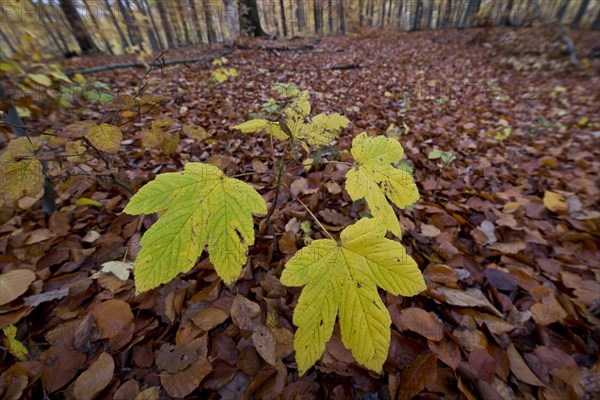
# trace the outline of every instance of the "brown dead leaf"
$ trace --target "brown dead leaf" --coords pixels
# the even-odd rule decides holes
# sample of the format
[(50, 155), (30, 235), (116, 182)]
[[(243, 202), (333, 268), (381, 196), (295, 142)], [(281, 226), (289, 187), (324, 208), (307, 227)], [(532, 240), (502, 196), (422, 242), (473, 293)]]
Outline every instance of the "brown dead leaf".
[(426, 224), (422, 224), (421, 227), (421, 232), (423, 236), (427, 237), (434, 238), (440, 235), (441, 234), (441, 230), (434, 225)]
[(137, 381), (130, 379), (122, 384), (113, 395), (113, 400), (128, 400), (135, 399), (139, 395), (140, 391), (139, 385)]
[(510, 343), (507, 349), (507, 353), (509, 358), (510, 364), (510, 369), (514, 376), (519, 380), (531, 385), (541, 387), (545, 386), (535, 374), (531, 370), (527, 365), (515, 347), (513, 343)]
[(503, 317), (502, 313), (495, 308), (483, 294), (480, 289), (470, 288), (463, 290), (441, 287), (436, 290), (444, 295), (444, 301), (449, 304), (464, 307), (481, 307), (481, 308), (491, 312), (499, 317)]
[(147, 389), (139, 393), (135, 398), (135, 400), (159, 400), (160, 390), (159, 386), (155, 386)]
[(254, 333), (252, 335), (252, 340), (255, 346), (257, 351), (265, 361), (271, 365), (276, 366), (278, 361), (277, 352), (277, 342), (275, 337), (271, 331), (267, 327), (263, 325), (256, 325)]
[(402, 309), (399, 314), (393, 313), (392, 316), (392, 321), (397, 328), (401, 331), (408, 330), (415, 332), (433, 341), (440, 341), (444, 336), (444, 329), (442, 321), (432, 312), (427, 312), (420, 308), (413, 307)]
[(41, 379), (45, 390), (51, 393), (61, 388), (69, 382), (77, 373), (79, 369), (86, 359), (86, 356), (67, 345), (60, 344), (51, 347), (47, 350), (43, 352), (40, 358), (42, 365)]
[(115, 365), (112, 357), (106, 353), (102, 353), (94, 363), (84, 372), (79, 376), (75, 382), (74, 389), (74, 395), (77, 400), (91, 400), (103, 390), (110, 382), (113, 378), (113, 374)]
[(253, 332), (256, 325), (261, 323), (261, 313), (260, 306), (256, 303), (238, 294), (234, 299), (231, 309), (231, 315), (234, 322), (237, 325), (239, 329), (247, 331)]
[(100, 332), (100, 339), (112, 338), (118, 335), (129, 325), (133, 323), (134, 317), (129, 304), (120, 300), (111, 299), (96, 305), (92, 311), (96, 325)]
[(193, 317), (191, 319), (197, 327), (207, 332), (222, 323), (229, 318), (228, 314), (221, 310), (213, 307), (209, 307), (199, 312)]
[(538, 324), (545, 326), (549, 325), (555, 322), (560, 321), (567, 317), (567, 313), (557, 300), (555, 295), (552, 290), (545, 286), (537, 286), (530, 291), (531, 293), (538, 302), (532, 305), (530, 309), (532, 317)]
[(456, 369), (460, 363), (461, 359), (461, 353), (459, 348), (457, 344), (446, 336), (444, 336), (441, 340), (436, 342), (434, 341), (428, 340), (428, 344), (429, 348), (433, 353), (437, 355), (438, 359), (453, 369)]
[(496, 371), (496, 364), (494, 358), (488, 353), (486, 349), (480, 348), (475, 348), (469, 355), (468, 362), (473, 368), (476, 372), (478, 376), (486, 381), (490, 382)]
[(30, 284), (34, 281), (36, 277), (35, 273), (27, 269), (16, 269), (0, 275), (0, 305), (6, 304), (14, 300), (26, 292)]
[(168, 343), (164, 343), (156, 354), (155, 358), (157, 367), (161, 370), (165, 370), (170, 373), (173, 374), (183, 370), (192, 364), (196, 362), (198, 358), (194, 349), (188, 345), (182, 344), (173, 345)]
[(409, 400), (422, 391), (428, 383), (433, 382), (437, 376), (437, 357), (431, 353), (420, 355), (405, 368), (400, 376), (397, 396), (397, 400)]
[(162, 386), (169, 395), (176, 398), (183, 398), (195, 390), (199, 386), (201, 381), (212, 371), (212, 367), (207, 358), (201, 357), (187, 368), (174, 374), (164, 371), (160, 373), (160, 378)]

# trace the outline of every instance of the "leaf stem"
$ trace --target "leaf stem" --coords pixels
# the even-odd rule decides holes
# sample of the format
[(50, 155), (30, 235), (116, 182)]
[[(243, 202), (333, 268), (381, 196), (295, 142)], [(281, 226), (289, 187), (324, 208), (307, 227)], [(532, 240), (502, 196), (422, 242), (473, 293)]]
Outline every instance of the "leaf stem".
[(324, 233), (332, 240), (336, 242), (337, 242), (334, 238), (329, 232), (322, 224), (312, 211), (309, 209), (307, 205), (303, 203), (301, 199), (295, 194), (292, 192), (290, 188), (283, 184), (284, 185), (280, 185), (287, 190), (292, 196), (295, 200), (299, 202), (311, 216), (315, 221)]

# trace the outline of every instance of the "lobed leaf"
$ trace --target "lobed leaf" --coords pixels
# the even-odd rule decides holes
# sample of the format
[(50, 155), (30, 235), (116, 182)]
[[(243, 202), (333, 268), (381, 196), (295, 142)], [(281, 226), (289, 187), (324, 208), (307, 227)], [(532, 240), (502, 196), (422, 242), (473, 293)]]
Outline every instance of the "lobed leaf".
[(415, 261), (406, 252), (401, 244), (385, 238), (386, 228), (376, 219), (363, 219), (343, 230), (341, 234), (341, 244), (329, 239), (316, 240), (298, 252), (288, 262), (280, 280), (287, 286), (305, 286), (298, 301), (293, 320), (298, 329), (295, 336), (294, 345), (299, 372), (303, 374), (320, 358), (331, 335), (338, 311), (343, 344), (350, 349), (357, 362), (378, 373), (387, 357), (390, 340), (390, 316), (376, 288), (380, 287), (396, 295), (413, 296), (426, 289), (423, 277)]
[(138, 293), (154, 288), (173, 279), (178, 273), (187, 272), (192, 268), (200, 255), (207, 241), (210, 259), (220, 277), (228, 284), (236, 280), (246, 259), (246, 251), (254, 242), (254, 235), (252, 213), (266, 214), (266, 204), (260, 195), (249, 185), (241, 181), (226, 177), (221, 170), (211, 164), (187, 163), (183, 172), (162, 174), (139, 190), (132, 198), (124, 211), (129, 214), (147, 214), (166, 210), (165, 214), (146, 232), (141, 241), (141, 250), (135, 263), (134, 274)]
[(272, 135), (281, 140), (286, 140), (290, 138), (281, 128), (278, 123), (271, 122), (267, 120), (261, 119), (254, 119), (235, 126), (232, 128), (242, 131), (242, 133), (256, 133), (260, 132), (264, 130), (268, 134)]
[(380, 220), (388, 230), (398, 237), (401, 233), (400, 225), (393, 209), (389, 203), (388, 199), (399, 207), (404, 208), (413, 204), (419, 199), (418, 190), (411, 175), (407, 171), (395, 168), (391, 164), (400, 161), (403, 155), (403, 150), (398, 140), (381, 136), (377, 137), (370, 137), (364, 132), (354, 138), (351, 152), (358, 166), (348, 171), (346, 178), (346, 190), (353, 200), (364, 198), (374, 217)]

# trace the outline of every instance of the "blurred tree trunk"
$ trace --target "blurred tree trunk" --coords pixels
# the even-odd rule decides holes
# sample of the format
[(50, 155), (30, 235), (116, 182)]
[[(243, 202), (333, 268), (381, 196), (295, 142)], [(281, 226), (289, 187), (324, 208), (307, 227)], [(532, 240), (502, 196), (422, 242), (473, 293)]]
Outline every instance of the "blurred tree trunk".
[(136, 6), (140, 11), (143, 17), (144, 24), (146, 28), (147, 33), (152, 49), (157, 50), (161, 48), (162, 46), (160, 42), (157, 39), (155, 32), (152, 28), (150, 24), (150, 19), (147, 11), (142, 3), (138, 0), (134, 0)]
[(368, 22), (369, 27), (373, 27), (374, 11), (374, 0), (369, 0), (369, 2), (367, 6), (367, 10)]
[(189, 31), (186, 17), (184, 9), (182, 2), (182, 0), (176, 0), (176, 6), (178, 15), (181, 20), (182, 24), (182, 28), (184, 33), (184, 38), (185, 44), (189, 44), (191, 43)]
[(84, 53), (89, 53), (98, 50), (82, 19), (78, 13), (77, 9), (71, 0), (59, 0), (59, 4), (75, 38), (83, 54)]
[(590, 2), (590, 0), (583, 0), (575, 17), (570, 26), (572, 29), (579, 28), (580, 25), (582, 20), (586, 13), (586, 11)]
[(198, 11), (196, 5), (195, 0), (188, 0), (191, 11), (193, 24), (194, 24), (198, 43), (200, 43), (204, 41), (203, 37), (202, 26), (199, 19), (198, 15)]
[(386, 11), (387, 0), (383, 0), (381, 5), (381, 9), (379, 21), (379, 28), (383, 28), (384, 26), (384, 22)]
[(453, 8), (453, 0), (448, 0), (446, 5), (444, 9), (442, 20), (442, 28), (448, 28), (450, 25), (450, 21), (452, 17)]
[(299, 30), (303, 30), (306, 26), (306, 19), (304, 5), (304, 0), (296, 0), (296, 12), (298, 23), (298, 28)]
[(594, 30), (600, 30), (600, 11), (599, 11), (593, 23), (592, 24), (591, 29)]
[(510, 26), (511, 24), (511, 17), (513, 5), (513, 0), (508, 0), (507, 4), (504, 10), (503, 10), (499, 25), (504, 26)]
[(333, 31), (333, 0), (328, 0), (328, 21), (329, 33), (332, 33)]
[(83, 0), (84, 5), (94, 26), (99, 33), (102, 40), (108, 52), (112, 55), (114, 55), (114, 53), (110, 44), (107, 38), (99, 24), (94, 14), (94, 10), (89, 6), (88, 0)]
[(173, 48), (174, 44), (172, 32), (167, 13), (161, 0), (156, 0), (156, 4), (159, 14), (165, 35), (167, 40), (167, 44), (169, 48)]
[(404, 3), (402, 0), (400, 0), (398, 5), (396, 19), (396, 24), (397, 29), (401, 29), (403, 25), (402, 24), (403, 13)]
[(560, 7), (559, 8), (556, 15), (556, 19), (557, 19), (559, 23), (563, 23), (562, 22), (564, 18), (565, 12), (569, 2), (569, 0), (564, 0)]
[(122, 30), (121, 29), (115, 16), (111, 6), (108, 0), (104, 0), (105, 5), (107, 9), (112, 22), (116, 29), (121, 43), (122, 48), (123, 52), (129, 45)]
[(321, 4), (320, 0), (313, 0), (314, 8), (314, 17), (315, 33), (320, 34), (322, 31), (322, 13)]
[(345, 0), (337, 0), (337, 9), (339, 21), (339, 31), (341, 34), (345, 34), (345, 11), (343, 1)]
[(239, 36), (239, 18), (237, 6), (235, 0), (223, 0), (225, 9), (225, 14), (227, 30), (229, 35), (229, 39), (232, 40)]
[(470, 24), (471, 17), (477, 13), (479, 9), (481, 0), (467, 0), (467, 5), (461, 22), (459, 26), (461, 28), (465, 28), (469, 26)]
[(158, 43), (161, 49), (162, 48), (166, 48), (167, 47), (163, 45), (163, 43), (159, 29), (157, 27), (156, 21), (155, 21), (152, 10), (147, 1), (148, 0), (143, 0), (143, 2), (144, 6), (147, 11), (149, 17)]
[[(388, 8), (387, 19), (387, 25), (390, 26), (392, 22), (392, 11), (394, 3), (396, 3), (392, 0), (390, 0), (390, 3)], [(397, 4), (399, 2), (397, 1), (396, 1)]]
[(430, 29), (434, 28), (433, 27), (432, 25), (433, 23), (433, 17), (435, 6), (435, 0), (430, 0), (428, 14), (427, 28)]
[[(47, 6), (43, 4), (37, 4), (30, 0), (30, 2), (35, 9), (41, 20), (43, 28), (46, 32), (59, 51), (64, 54), (64, 53), (68, 52), (68, 46), (64, 38), (62, 36), (60, 42), (54, 34), (52, 30), (49, 28), (50, 24), (45, 17), (48, 10)], [(8, 15), (2, 6), (0, 7), (5, 21), (10, 24), (10, 20)]]
[(242, 12), (240, 12), (240, 27), (242, 32), (247, 28), (254, 36), (258, 37), (266, 35), (261, 25), (257, 4), (256, 0), (240, 0), (242, 6)]
[(364, 4), (364, 0), (359, 0), (359, 27), (363, 28), (363, 18)]
[(138, 25), (136, 25), (133, 13), (129, 7), (129, 3), (125, 0), (117, 0), (118, 6), (121, 13), (125, 21), (126, 27), (128, 34), (129, 41), (133, 46), (138, 45), (143, 49), (143, 45), (141, 36)]
[(204, 2), (202, 4), (206, 26), (207, 35), (209, 44), (210, 43), (215, 43), (216, 41), (216, 36), (212, 18), (212, 11), (210, 8), (210, 3)]
[(285, 7), (284, 0), (279, 0), (280, 11), (281, 21), (283, 32), (283, 36), (286, 37), (287, 37), (287, 28), (285, 11)]
[(414, 18), (413, 26), (412, 30), (417, 30), (421, 29), (421, 20), (423, 11), (422, 10), (423, 6), (422, 5), (422, 0), (417, 0), (416, 5), (415, 17)]

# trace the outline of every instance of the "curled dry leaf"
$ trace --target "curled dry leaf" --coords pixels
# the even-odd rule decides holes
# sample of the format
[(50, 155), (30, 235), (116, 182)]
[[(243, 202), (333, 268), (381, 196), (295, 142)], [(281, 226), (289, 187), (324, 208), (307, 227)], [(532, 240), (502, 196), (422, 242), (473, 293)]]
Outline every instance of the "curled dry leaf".
[(499, 317), (503, 317), (502, 313), (495, 308), (483, 294), (480, 289), (470, 288), (463, 290), (441, 287), (436, 290), (443, 294), (445, 302), (452, 305), (466, 307), (481, 307), (481, 308), (491, 312)]

